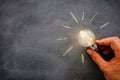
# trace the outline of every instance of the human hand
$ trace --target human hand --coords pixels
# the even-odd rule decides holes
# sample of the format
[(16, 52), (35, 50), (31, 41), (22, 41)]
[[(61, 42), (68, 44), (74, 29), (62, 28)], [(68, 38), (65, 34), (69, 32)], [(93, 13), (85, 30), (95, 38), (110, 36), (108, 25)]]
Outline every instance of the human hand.
[(111, 59), (112, 60), (107, 61), (102, 58), (98, 52), (88, 49), (87, 51), (89, 55), (90, 55), (92, 59), (99, 67), (103, 73), (106, 79), (109, 80), (120, 80), (120, 39), (117, 37), (109, 37), (111, 38), (107, 38), (100, 40), (99, 39), (96, 43), (101, 46), (103, 46), (103, 50), (105, 47), (109, 47), (110, 48), (106, 49), (107, 50), (102, 53), (105, 54), (109, 54), (110, 51), (113, 50), (115, 55), (116, 56)]

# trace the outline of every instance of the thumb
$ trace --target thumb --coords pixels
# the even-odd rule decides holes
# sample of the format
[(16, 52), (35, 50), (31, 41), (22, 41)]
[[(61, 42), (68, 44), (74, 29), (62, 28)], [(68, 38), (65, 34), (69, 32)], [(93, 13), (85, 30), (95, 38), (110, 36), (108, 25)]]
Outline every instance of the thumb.
[(99, 55), (100, 54), (95, 51), (88, 49), (87, 51), (88, 53), (91, 57), (94, 62), (102, 69), (104, 66), (104, 64), (105, 66), (107, 62)]

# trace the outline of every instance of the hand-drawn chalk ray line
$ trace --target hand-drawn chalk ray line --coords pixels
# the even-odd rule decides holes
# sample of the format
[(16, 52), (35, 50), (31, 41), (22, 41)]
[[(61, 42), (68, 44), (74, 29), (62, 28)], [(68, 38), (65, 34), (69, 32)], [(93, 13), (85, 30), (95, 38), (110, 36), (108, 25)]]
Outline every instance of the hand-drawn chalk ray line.
[(72, 45), (71, 47), (67, 49), (63, 55), (64, 56), (70, 51), (74, 48), (73, 47)]
[(67, 40), (69, 38), (65, 37), (63, 38), (59, 38), (56, 40)]
[(108, 25), (110, 23), (108, 22), (106, 23), (101, 26), (100, 25), (100, 29), (101, 29)]
[(70, 12), (71, 16), (72, 16), (76, 23), (78, 23), (78, 20), (77, 19), (72, 12)]
[(90, 19), (89, 23), (91, 23), (95, 18), (98, 14), (96, 11), (95, 15), (92, 15), (94, 16)]

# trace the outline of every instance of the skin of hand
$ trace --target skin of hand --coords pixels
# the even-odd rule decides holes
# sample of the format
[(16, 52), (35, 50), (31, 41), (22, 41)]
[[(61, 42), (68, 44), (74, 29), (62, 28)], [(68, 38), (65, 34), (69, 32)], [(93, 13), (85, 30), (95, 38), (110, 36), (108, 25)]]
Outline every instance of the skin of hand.
[(90, 49), (87, 50), (87, 53), (91, 56), (92, 60), (96, 63), (103, 73), (106, 79), (107, 80), (120, 80), (120, 39), (117, 37), (108, 37), (110, 38), (106, 38), (96, 41), (97, 44), (103, 47), (103, 50), (106, 46), (108, 49), (105, 49), (107, 50), (102, 53), (105, 54), (109, 54), (109, 53), (112, 49), (113, 53), (114, 51), (115, 57), (108, 61), (104, 60), (99, 54), (99, 53)]

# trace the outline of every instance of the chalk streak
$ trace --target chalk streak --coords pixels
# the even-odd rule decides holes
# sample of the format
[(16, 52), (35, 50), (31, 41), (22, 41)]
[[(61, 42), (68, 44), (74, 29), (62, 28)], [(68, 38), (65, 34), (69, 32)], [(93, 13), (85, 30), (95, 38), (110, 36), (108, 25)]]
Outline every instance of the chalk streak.
[(101, 26), (100, 25), (100, 29), (101, 29), (108, 25), (110, 23), (108, 22), (106, 23)]
[(60, 25), (68, 29), (72, 28), (71, 27), (63, 25)]
[(89, 23), (92, 22), (97, 15), (99, 13), (95, 13), (95, 15), (90, 19)]
[(82, 21), (84, 21), (85, 16), (85, 12), (83, 12), (82, 17)]
[(70, 12), (71, 16), (72, 16), (76, 23), (78, 23), (78, 20), (77, 19), (72, 12)]
[(84, 54), (82, 52), (81, 57), (82, 62), (84, 65)]
[(73, 47), (72, 45), (71, 47), (67, 49), (65, 53), (62, 55), (65, 56), (71, 49), (72, 51)]
[(69, 38), (66, 37), (64, 38), (60, 38), (56, 40), (67, 40)]

